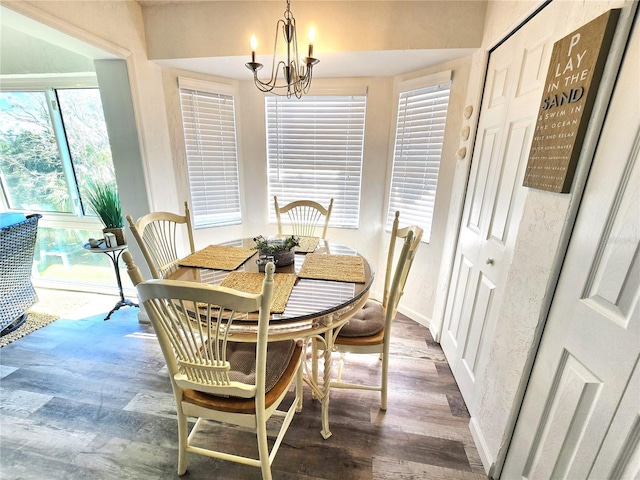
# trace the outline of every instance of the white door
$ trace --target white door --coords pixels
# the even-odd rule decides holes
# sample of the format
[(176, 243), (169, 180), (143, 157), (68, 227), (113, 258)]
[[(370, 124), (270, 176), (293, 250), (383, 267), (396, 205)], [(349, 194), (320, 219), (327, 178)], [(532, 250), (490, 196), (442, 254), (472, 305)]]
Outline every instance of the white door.
[(638, 304), (640, 297), (640, 53), (640, 31), (636, 24), (613, 95), (550, 312), (502, 475), (506, 479), (521, 478), (616, 479), (640, 477), (640, 315)]
[(488, 69), (462, 222), (445, 313), (441, 344), (468, 408), (473, 415), (477, 397), (476, 380), (487, 359), (485, 343), (493, 328), (492, 322), (509, 267), (513, 244), (521, 214), (524, 189), (522, 183), (553, 43), (558, 37), (551, 38), (553, 13), (544, 10), (490, 54)]

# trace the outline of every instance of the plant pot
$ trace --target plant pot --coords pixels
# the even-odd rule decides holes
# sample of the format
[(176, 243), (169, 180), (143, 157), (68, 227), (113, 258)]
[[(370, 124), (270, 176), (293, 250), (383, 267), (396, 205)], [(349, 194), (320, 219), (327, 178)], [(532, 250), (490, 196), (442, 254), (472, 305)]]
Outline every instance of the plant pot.
[(115, 235), (116, 239), (118, 245), (125, 245), (126, 243), (125, 235), (124, 230), (123, 228), (116, 228), (108, 229), (106, 228), (102, 230), (104, 234), (108, 233), (112, 233)]
[(277, 252), (269, 253), (260, 251), (260, 255), (272, 256), (276, 267), (288, 266), (294, 263), (295, 257), (295, 252), (292, 250), (282, 250)]

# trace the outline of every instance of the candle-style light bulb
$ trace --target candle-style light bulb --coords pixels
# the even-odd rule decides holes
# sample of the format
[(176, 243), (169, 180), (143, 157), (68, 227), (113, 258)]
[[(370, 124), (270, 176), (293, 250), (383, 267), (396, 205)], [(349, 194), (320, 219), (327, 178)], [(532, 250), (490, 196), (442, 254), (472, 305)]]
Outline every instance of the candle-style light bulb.
[(313, 44), (315, 37), (315, 30), (312, 26), (309, 31), (308, 35), (309, 43), (308, 57), (311, 58), (313, 57)]
[(250, 44), (252, 52), (252, 62), (255, 63), (255, 54), (257, 47), (257, 40), (255, 36), (256, 35), (252, 35), (250, 40)]

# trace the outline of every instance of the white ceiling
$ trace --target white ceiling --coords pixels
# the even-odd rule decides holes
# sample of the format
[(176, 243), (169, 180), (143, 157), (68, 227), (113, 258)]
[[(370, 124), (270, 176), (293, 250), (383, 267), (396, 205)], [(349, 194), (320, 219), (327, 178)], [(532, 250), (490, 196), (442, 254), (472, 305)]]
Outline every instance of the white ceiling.
[[(474, 49), (449, 49), (447, 50), (415, 50), (393, 51), (339, 52), (317, 54), (320, 61), (314, 68), (313, 74), (315, 78), (360, 77), (392, 76), (414, 71), (451, 60), (472, 54)], [(244, 64), (251, 59), (247, 57), (216, 57), (162, 60), (157, 60), (156, 63), (170, 67), (241, 80), (250, 79), (252, 74)], [(262, 76), (269, 76), (272, 63), (272, 57), (267, 55), (257, 55), (256, 61), (263, 64)]]
[(93, 59), (103, 59), (114, 58), (113, 55), (86, 43), (82, 42), (71, 36), (38, 22), (0, 5), (0, 29), (7, 27), (11, 27), (2, 34), (9, 32), (13, 29), (47, 42)]

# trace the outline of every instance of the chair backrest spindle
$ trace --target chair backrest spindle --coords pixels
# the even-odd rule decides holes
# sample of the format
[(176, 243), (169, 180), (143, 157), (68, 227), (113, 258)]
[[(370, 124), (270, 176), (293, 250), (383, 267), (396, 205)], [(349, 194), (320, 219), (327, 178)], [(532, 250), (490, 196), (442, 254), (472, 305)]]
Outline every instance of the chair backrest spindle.
[[(389, 298), (391, 290), (397, 289), (396, 306), (392, 306), (393, 312), (393, 317), (395, 317), (395, 310), (403, 294), (407, 279), (410, 270), (422, 237), (423, 231), (420, 227), (414, 226), (405, 227), (399, 230), (399, 212), (397, 211), (393, 222), (388, 253), (385, 277), (384, 282), (383, 301), (382, 303), (385, 308), (389, 306)], [(395, 248), (396, 242), (401, 239), (404, 239), (403, 244), (409, 244), (407, 248), (406, 258), (402, 262), (403, 256), (402, 254), (394, 266)], [(396, 285), (391, 285), (396, 276), (398, 281)]]
[[(177, 386), (218, 395), (226, 395), (243, 398), (249, 398), (260, 395), (264, 396), (266, 355), (270, 305), (272, 295), (274, 266), (271, 262), (268, 266), (261, 294), (248, 294), (225, 288), (179, 281), (151, 280), (137, 285), (138, 293), (148, 312), (157, 335), (171, 375)], [(256, 357), (255, 382), (250, 384), (233, 377), (227, 357), (229, 337), (235, 319), (245, 312), (259, 312)]]
[(181, 216), (170, 212), (156, 212), (143, 216), (135, 223), (130, 214), (126, 216), (130, 229), (140, 248), (150, 269), (153, 278), (162, 278), (175, 269), (180, 258), (178, 251), (179, 244), (178, 227), (185, 224), (189, 243), (189, 254), (195, 251), (190, 214), (187, 201), (185, 203), (185, 215)]
[(274, 204), (278, 227), (278, 234), (283, 236), (283, 230), (282, 215), (286, 214), (288, 219), (287, 224), (291, 225), (292, 235), (299, 236), (311, 237), (315, 236), (315, 231), (317, 227), (322, 226), (322, 234), (320, 238), (325, 239), (333, 205), (333, 197), (326, 208), (318, 202), (308, 200), (300, 200), (292, 202), (280, 207), (276, 196), (274, 196)]

